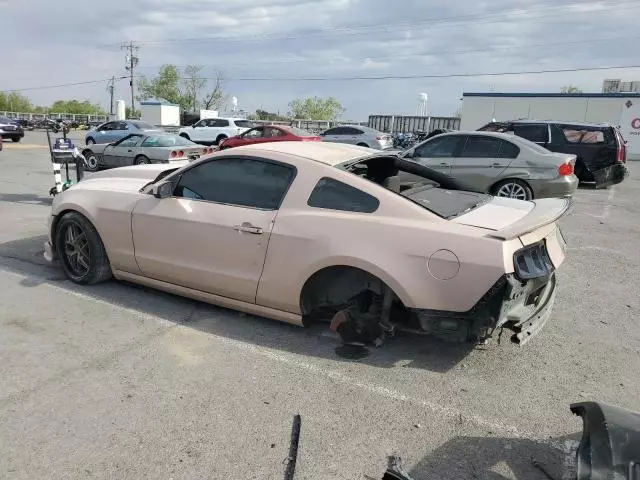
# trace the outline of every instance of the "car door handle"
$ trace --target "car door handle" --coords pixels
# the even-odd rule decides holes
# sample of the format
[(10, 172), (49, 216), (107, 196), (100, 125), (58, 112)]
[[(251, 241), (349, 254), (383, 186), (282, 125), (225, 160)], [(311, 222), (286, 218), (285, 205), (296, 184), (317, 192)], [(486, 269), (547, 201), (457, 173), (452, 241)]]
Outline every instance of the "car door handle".
[(499, 163), (493, 163), (492, 166), (493, 167), (497, 168), (502, 167), (504, 167), (504, 165)]
[(447, 163), (442, 162), (444, 163), (440, 163), (440, 166), (448, 167), (450, 165)]
[(238, 225), (234, 226), (234, 229), (240, 232), (244, 232), (254, 234), (262, 234), (264, 230), (260, 227), (256, 227), (245, 221), (242, 225)]
[(130, 149), (128, 150), (126, 151), (130, 153), (133, 151)]

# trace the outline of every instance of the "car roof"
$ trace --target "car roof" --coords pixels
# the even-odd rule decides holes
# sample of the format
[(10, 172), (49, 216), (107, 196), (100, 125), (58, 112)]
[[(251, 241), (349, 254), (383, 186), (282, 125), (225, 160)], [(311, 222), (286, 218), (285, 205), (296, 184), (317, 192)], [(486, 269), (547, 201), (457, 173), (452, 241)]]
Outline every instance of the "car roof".
[(590, 122), (570, 121), (548, 120), (524, 119), (520, 119), (518, 120), (501, 121), (491, 122), (492, 123), (510, 123), (517, 124), (515, 123), (524, 124), (554, 124), (571, 125), (589, 127), (609, 127), (613, 126), (609, 123), (600, 123)]
[(369, 157), (379, 152), (378, 150), (346, 144), (327, 142), (272, 142), (235, 147), (232, 151), (236, 152), (241, 152), (246, 151), (247, 153), (263, 151), (292, 155), (305, 158), (328, 165), (333, 166), (360, 158)]

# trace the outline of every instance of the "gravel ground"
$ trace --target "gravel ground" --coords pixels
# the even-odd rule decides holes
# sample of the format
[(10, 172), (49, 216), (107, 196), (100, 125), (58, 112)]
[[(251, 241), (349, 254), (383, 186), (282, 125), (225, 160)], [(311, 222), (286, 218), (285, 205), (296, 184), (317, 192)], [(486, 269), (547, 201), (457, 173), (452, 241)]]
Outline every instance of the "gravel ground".
[(337, 341), (322, 328), (302, 329), (118, 282), (81, 288), (65, 280), (62, 270), (48, 265), (41, 257), (53, 179), (43, 134), (29, 131), (21, 144), (5, 143), (0, 178), (0, 302), (0, 478), (132, 478), (282, 478), (293, 414), (302, 414), (302, 431), (296, 479), (331, 479), (381, 478), (388, 454), (399, 454), (416, 479), (492, 478), (545, 479), (543, 474), (531, 466), (531, 457), (541, 460), (557, 478), (570, 478), (582, 423), (568, 411), (569, 403), (591, 399), (640, 411), (640, 331), (638, 327), (640, 268), (640, 181), (633, 177), (640, 164), (630, 164), (631, 177), (609, 190), (580, 189), (575, 196), (576, 208), (562, 223), (570, 254), (559, 272), (559, 290), (553, 315), (542, 333), (523, 348), (505, 342), (477, 349), (400, 336), (362, 360), (347, 360), (336, 355)]

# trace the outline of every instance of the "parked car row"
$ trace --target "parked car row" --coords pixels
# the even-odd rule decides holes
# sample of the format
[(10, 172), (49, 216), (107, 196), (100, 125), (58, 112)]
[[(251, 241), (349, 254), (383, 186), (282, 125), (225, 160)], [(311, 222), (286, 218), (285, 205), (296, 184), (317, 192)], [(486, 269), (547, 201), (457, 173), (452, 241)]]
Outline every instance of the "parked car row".
[(15, 142), (19, 142), (24, 136), (24, 130), (21, 125), (17, 124), (15, 120), (9, 118), (4, 116), (0, 116), (0, 136), (4, 139), (9, 139)]

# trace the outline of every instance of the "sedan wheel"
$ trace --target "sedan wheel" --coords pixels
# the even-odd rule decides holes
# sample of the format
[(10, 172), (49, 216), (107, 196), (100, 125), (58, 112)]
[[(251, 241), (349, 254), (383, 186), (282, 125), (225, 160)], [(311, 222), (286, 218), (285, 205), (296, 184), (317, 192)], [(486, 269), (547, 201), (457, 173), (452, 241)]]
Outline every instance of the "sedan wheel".
[(96, 154), (92, 152), (88, 151), (86, 152), (82, 152), (85, 157), (85, 163), (87, 170), (94, 172), (98, 170), (98, 160)]
[(151, 163), (149, 159), (145, 156), (138, 156), (134, 161), (134, 165), (138, 165), (149, 164)]
[(530, 188), (523, 182), (514, 180), (512, 181), (506, 181), (499, 184), (496, 189), (496, 196), (503, 197), (512, 198), (522, 200), (531, 200), (533, 196)]

